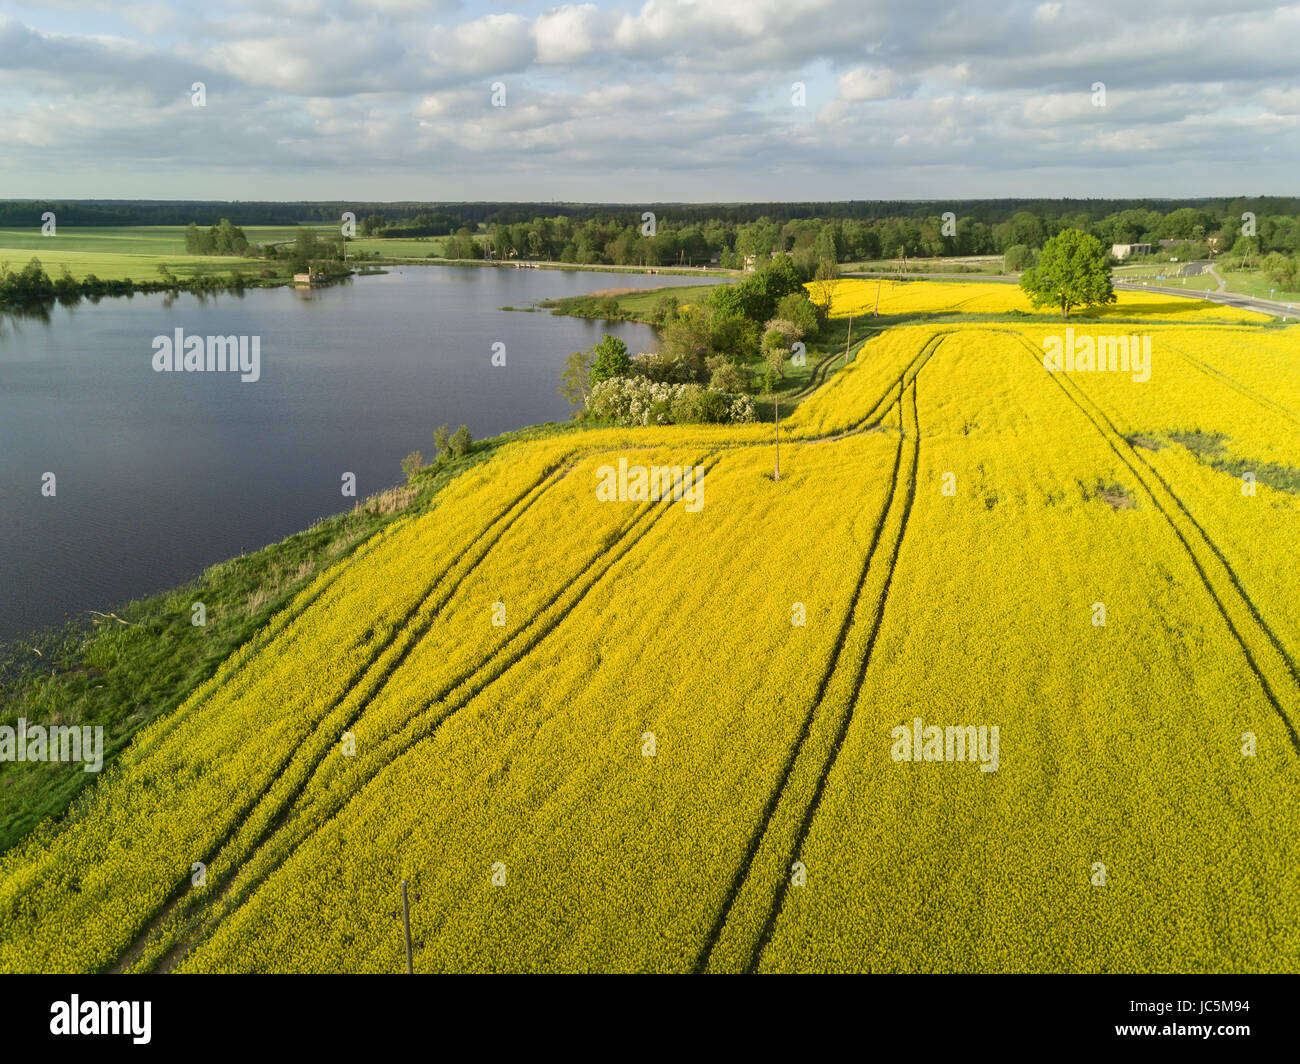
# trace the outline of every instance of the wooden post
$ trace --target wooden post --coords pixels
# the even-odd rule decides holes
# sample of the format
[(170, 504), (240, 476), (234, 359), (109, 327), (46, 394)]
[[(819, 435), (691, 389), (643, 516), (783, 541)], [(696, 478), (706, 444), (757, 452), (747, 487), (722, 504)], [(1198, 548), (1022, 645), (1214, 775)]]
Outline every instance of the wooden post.
[(403, 879), (401, 885), (406, 956), (406, 966), (407, 974), (413, 974), (413, 965), (411, 935), (410, 931), (409, 908), (407, 889), (407, 880)]
[(853, 316), (851, 312), (848, 325), (848, 335), (846, 339), (845, 361), (844, 363), (846, 370), (848, 365), (851, 342), (851, 335)]
[(780, 477), (779, 460), (779, 397), (775, 401), (776, 450), (776, 459), (774, 477), (774, 481), (779, 481)]
[(878, 310), (880, 294), (881, 279), (878, 277), (878, 284), (877, 288), (875, 308), (873, 312), (873, 316), (878, 316)]

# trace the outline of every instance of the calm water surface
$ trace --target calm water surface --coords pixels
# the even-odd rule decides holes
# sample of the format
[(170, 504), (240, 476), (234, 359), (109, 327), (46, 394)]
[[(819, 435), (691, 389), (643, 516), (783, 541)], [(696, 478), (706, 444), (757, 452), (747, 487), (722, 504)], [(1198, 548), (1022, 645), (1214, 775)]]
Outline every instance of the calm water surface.
[[(555, 392), (566, 357), (613, 332), (635, 352), (656, 346), (651, 328), (498, 309), (607, 288), (700, 283), (691, 277), (479, 268), (410, 267), (321, 290), (270, 289), (216, 297), (140, 295), (52, 309), (48, 322), (0, 317), (0, 640), (183, 582), (216, 561), (269, 544), (353, 504), (339, 492), (343, 472), (355, 473), (359, 498), (401, 482), (400, 459), (417, 448), (430, 460), (434, 427), (466, 423), (476, 439), (532, 424), (569, 418), (570, 406)], [(260, 336), (261, 380), (243, 383), (237, 374), (153, 372), (153, 339), (180, 328), (187, 334)], [(506, 367), (491, 365), (493, 343), (505, 344)], [(56, 496), (41, 496), (42, 477), (55, 473)]]

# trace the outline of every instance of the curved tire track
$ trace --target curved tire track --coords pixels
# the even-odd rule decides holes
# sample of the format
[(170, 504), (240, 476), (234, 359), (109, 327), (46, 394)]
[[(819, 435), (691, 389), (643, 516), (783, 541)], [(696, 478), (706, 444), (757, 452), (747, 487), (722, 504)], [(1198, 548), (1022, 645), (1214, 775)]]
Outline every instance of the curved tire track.
[[(898, 401), (903, 429), (900, 433), (890, 485), (859, 574), (859, 578), (817, 690), (779, 778), (764, 807), (758, 823), (693, 969), (698, 973), (710, 970), (716, 949), (725, 932), (734, 907), (751, 876), (751, 869), (783, 801), (791, 793), (790, 783), (834, 677), (841, 669), (843, 654), (875, 562), (888, 551), (889, 563), (882, 596), (876, 609), (864, 656), (855, 669), (855, 691), (865, 672), (883, 613), (883, 608), (914, 495), (919, 442), (915, 427), (915, 376), (939, 344), (931, 342), (914, 360), (899, 379), (907, 382), (898, 399), (904, 399), (908, 387), (912, 392), (913, 455), (906, 473), (907, 487), (902, 519), (894, 542), (882, 547), (882, 537), (898, 498), (906, 435), (905, 403)], [(821, 768), (810, 804), (805, 807), (794, 851), (801, 845), (821, 795), (822, 787), (847, 730), (853, 703), (848, 704), (827, 764)], [(748, 951), (747, 971), (753, 969), (784, 896), (785, 879), (783, 875), (762, 927)]]
[[(1064, 373), (1050, 373), (1070, 401), (1095, 428), (1112, 451), (1133, 474), (1180, 543), (1259, 683), (1267, 699), (1280, 719), (1296, 752), (1300, 755), (1300, 737), (1279, 696), (1230, 614), (1221, 594), (1215, 588), (1206, 570), (1207, 558), (1204, 563), (1172, 515), (1170, 502), (1181, 512), (1204, 547), (1220, 565), (1227, 583), (1237, 594), (1239, 608), (1246, 612), (1277, 654), (1295, 686), (1293, 701), (1300, 706), (1300, 671), (1246, 591), (1222, 552), (1160, 474), (1121, 435), (1100, 406)], [(1040, 354), (1023, 335), (999, 330), (1019, 341), (1041, 369)], [(1168, 498), (1163, 501), (1157, 487)], [(1095, 415), (1085, 406), (1085, 402), (1093, 408)]]

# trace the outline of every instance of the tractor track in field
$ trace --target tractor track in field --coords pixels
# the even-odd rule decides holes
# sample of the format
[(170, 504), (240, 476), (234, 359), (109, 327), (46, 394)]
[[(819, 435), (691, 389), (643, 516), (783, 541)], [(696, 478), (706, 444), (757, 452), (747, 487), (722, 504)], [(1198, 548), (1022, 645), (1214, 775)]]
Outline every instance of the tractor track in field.
[[(1106, 413), (1083, 389), (1064, 374), (1051, 373), (1052, 377), (1072, 404), (1092, 424), (1115, 455), (1129, 468), (1183, 548), (1274, 710), (1280, 719), (1296, 752), (1300, 755), (1300, 738), (1280, 699), (1229, 613), (1220, 593), (1216, 591), (1200, 558), (1149, 480), (1153, 479), (1182, 514), (1223, 569), (1227, 581), (1236, 592), (1242, 606), (1271, 645), (1290, 675), (1296, 690), (1300, 692), (1300, 674), (1295, 663), (1247, 593), (1225, 556), (1158, 471), (1152, 467), (1118, 431)], [(1021, 334), (998, 330), (1019, 341), (1041, 368), (1040, 354)], [(1096, 412), (1095, 417), (1084, 404), (1085, 400)]]
[[(509, 650), (508, 659), (500, 664), (496, 673), (468, 691), (441, 715), (408, 735), (421, 716), (441, 699), (454, 692), (492, 664), (491, 659), (480, 663), (457, 676), (432, 696), (402, 724), (403, 732), (389, 740), (399, 747), (389, 754), (344, 797), (337, 802), (307, 834), (293, 843), (292, 848), (279, 863), (289, 859), (322, 825), (332, 819), (345, 804), (381, 771), (418, 742), (431, 735), (448, 719), (508, 672), (561, 623), (617, 562), (621, 560), (666, 512), (666, 507), (656, 507), (647, 512), (650, 518), (630, 543), (597, 574), (570, 604), (547, 627), (532, 636), (530, 643), (510, 651), (511, 643), (526, 636), (527, 628), (515, 633), (494, 652), (495, 657)], [(926, 363), (951, 330), (947, 330), (929, 338), (867, 418), (847, 430), (825, 438), (838, 439), (872, 430), (896, 405), (902, 410), (901, 398)], [(309, 778), (300, 785), (255, 843), (249, 860), (262, 850), (286, 824), (290, 809), (309, 785), (319, 768), (319, 762)], [(346, 728), (359, 719), (378, 693), (427, 631), (431, 620), (417, 638), (412, 639), (379, 686), (363, 703)], [(222, 919), (249, 901), (273, 869), (240, 888), (240, 898), (222, 914)], [(580, 579), (590, 574), (585, 569), (557, 590), (537, 611), (538, 615), (544, 614), (573, 589)], [(891, 485), (889, 502), (882, 511), (881, 522), (885, 520), (891, 507), (903, 443), (901, 436), (896, 456), (894, 473), (895, 483)], [(823, 370), (820, 383), (824, 383), (829, 364), (839, 357), (838, 352), (822, 360), (818, 368)], [(722, 451), (754, 447), (754, 443), (746, 443), (720, 447), (705, 457), (712, 457)], [(625, 540), (646, 514), (627, 525), (618, 537)], [(167, 956), (167, 969), (179, 958), (178, 947), (172, 947)], [(191, 949), (196, 939), (182, 944)], [(859, 342), (859, 347), (873, 338), (868, 337)], [(206, 935), (201, 934), (197, 941), (201, 941)], [(226, 890), (232, 889), (233, 884), (228, 884)]]
[[(906, 495), (897, 534), (894, 538), (877, 608), (874, 612), (864, 654), (857, 668), (853, 687), (854, 693), (844, 713), (828, 756), (820, 771), (811, 801), (805, 810), (798, 833), (783, 866), (787, 872), (799, 857), (817, 813), (826, 786), (851, 727), (857, 702), (883, 621), (898, 560), (906, 533), (916, 492), (920, 453), (920, 430), (917, 409), (917, 388), (914, 377), (910, 389), (912, 452)], [(763, 952), (770, 941), (790, 886), (790, 876), (782, 875), (758, 939), (754, 945), (745, 971), (752, 973), (757, 970)], [(906, 409), (907, 403), (905, 395), (900, 406)], [(904, 415), (904, 437), (908, 432)]]
[(818, 362), (804, 386), (786, 398), (790, 400), (800, 400), (811, 394), (824, 384), (826, 380), (833, 362), (840, 357), (840, 353), (836, 351), (824, 357)]
[[(757, 827), (751, 836), (740, 864), (734, 873), (727, 894), (693, 967), (696, 974), (708, 970), (713, 953), (722, 937), (733, 907), (749, 878), (751, 869), (784, 796), (832, 680), (840, 667), (840, 659), (854, 623), (854, 616), (867, 584), (872, 566), (897, 496), (905, 442), (905, 430), (900, 433), (888, 489), (852, 595), (813, 700), (808, 710), (776, 784), (762, 810)], [(894, 549), (885, 586), (886, 592), (906, 523), (906, 512)], [(929, 342), (921, 353), (908, 368), (916, 367), (911, 381), (932, 352)], [(909, 475), (907, 508), (915, 489), (916, 465), (914, 459)], [(750, 951), (750, 968), (764, 940), (761, 933)], [(784, 897), (783, 878), (767, 922), (773, 919), (772, 913)], [(883, 596), (875, 625), (877, 631), (884, 604)], [(875, 636), (874, 630), (868, 644), (868, 659)], [(894, 392), (893, 386), (875, 410)], [(902, 408), (903, 389), (896, 403)], [(821, 780), (813, 801), (819, 800)], [(865, 672), (865, 659), (858, 674)], [(900, 417), (900, 423), (905, 425), (906, 417)], [(914, 449), (919, 448), (919, 440), (915, 440)], [(906, 379), (908, 369), (899, 380)], [(882, 418), (889, 408), (879, 413)], [(838, 753), (838, 742), (833, 752)], [(846, 717), (851, 715), (851, 705)]]
[(1174, 344), (1164, 341), (1167, 346), (1183, 358), (1207, 374), (1240, 394), (1277, 413), (1300, 426), (1300, 414), (1286, 406), (1260, 393), (1206, 362), (1193, 356)]
[[(803, 387), (787, 396), (787, 400), (802, 400), (814, 392), (826, 382), (834, 362), (843, 356), (841, 352), (836, 351), (823, 357), (816, 365), (808, 380)], [(863, 337), (850, 351), (854, 361), (863, 346), (884, 331), (885, 326), (869, 326), (864, 329), (869, 335)]]
[[(498, 658), (495, 674), (466, 691), (456, 703), (434, 721), (419, 728), (407, 738), (405, 733), (411, 731), (412, 721), (408, 719), (402, 738), (403, 746), (392, 756), (397, 756), (434, 731), (447, 719), (512, 668), (556, 627), (581, 602), (601, 578), (645, 535), (667, 508), (655, 508), (649, 512), (651, 517), (632, 540), (604, 568), (546, 628), (527, 637), (527, 644), (510, 652), (504, 662)], [(512, 501), (488, 527), (499, 526), (495, 535), (462, 572), (443, 599), (449, 599), (460, 585), (478, 566), (508, 529), (541, 495), (548, 485), (546, 481), (558, 482), (566, 471), (559, 466), (553, 466)], [(357, 686), (365, 681), (377, 662), (385, 654), (414, 618), (426, 611), (427, 604), (459, 564), (453, 563), (441, 571), (430, 583), (422, 598), (403, 620), (395, 623), (386, 639), (374, 648), (366, 662), (357, 666), (355, 678), (341, 689), (344, 693), (330, 702), (323, 711), (321, 724)], [(121, 970), (131, 965), (156, 939), (157, 929), (187, 901), (189, 886), (187, 879), (183, 881), (153, 912), (127, 946), (105, 968), (112, 970)], [(307, 777), (283, 799), (251, 845), (249, 860), (261, 851), (284, 825), (294, 805), (315, 777), (323, 761), (323, 756), (306, 769)], [(254, 797), (244, 804), (229, 828), (210, 851), (209, 862), (227, 848), (260, 804), (266, 801), (275, 787), (292, 768), (291, 753)], [(387, 665), (380, 676), (371, 677), (367, 685), (375, 688), (363, 701), (349, 723), (343, 725), (344, 731), (369, 708), (374, 698), (401, 666), (438, 616), (435, 609), (421, 625), (421, 631), (409, 640), (398, 656)], [(938, 337), (933, 337), (905, 369), (899, 380), (873, 411), (877, 424), (900, 400), (895, 395), (892, 404), (881, 409), (897, 388), (900, 394), (937, 346)], [(473, 679), (475, 675), (494, 663), (486, 661), (456, 677), (446, 689), (431, 699), (416, 712), (416, 718), (427, 711), (437, 700)], [(186, 919), (191, 929), (233, 887), (233, 870), (221, 892), (211, 901), (200, 902)], [(171, 945), (154, 965), (169, 968), (182, 953), (192, 945), (191, 936), (185, 935)], [(539, 612), (544, 613), (570, 592), (583, 574), (579, 574), (548, 599)], [(337, 575), (323, 586), (295, 612), (294, 617), (299, 616), (318, 601), (320, 597), (338, 579)], [(820, 372), (814, 389), (826, 381), (830, 366), (839, 355), (835, 353), (822, 360), (818, 368)], [(870, 417), (835, 438), (867, 431)], [(496, 656), (511, 647), (511, 641), (525, 637), (527, 629), (523, 629), (497, 649)], [(620, 535), (621, 540), (638, 525), (634, 520)], [(258, 649), (264, 650), (281, 633), (277, 632)], [(255, 884), (239, 902), (236, 908), (256, 890)], [(362, 781), (362, 787), (377, 774), (377, 770)], [(369, 538), (356, 545), (362, 549), (369, 542)], [(326, 816), (324, 823), (337, 812), (332, 809)], [(867, 337), (859, 342), (859, 348), (871, 338)], [(294, 844), (295, 852), (305, 839)], [(207, 936), (200, 932), (199, 941)], [(882, 520), (888, 512), (887, 508), (882, 514)]]
[[(463, 560), (448, 565), (429, 581), (415, 606), (401, 620), (394, 623), (389, 634), (354, 671), (352, 678), (340, 688), (340, 694), (330, 700), (321, 712), (312, 733), (316, 734), (331, 712), (364, 680), (371, 669)], [(549, 468), (519, 495), (487, 526), (486, 533), (500, 525), (494, 536), (455, 582), (451, 593), (475, 569), (498, 540), (543, 494), (566, 474), (568, 468), (561, 465)], [(165, 898), (144, 923), (143, 928), (106, 968), (118, 972), (133, 962), (162, 923), (190, 893), (188, 880), (184, 880)], [(244, 803), (226, 831), (208, 852), (208, 864), (213, 862), (291, 766), (295, 750), (289, 750), (264, 786)], [(380, 687), (388, 680), (386, 674), (381, 678)], [(311, 740), (310, 734), (300, 746)], [(399, 660), (405, 660), (405, 650)]]
[(955, 330), (941, 330), (932, 335), (904, 369), (902, 373), (867, 416), (839, 435), (828, 438), (837, 439), (853, 433), (868, 430), (879, 425), (887, 414), (897, 405), (901, 412), (904, 391), (915, 381), (921, 370), (936, 352), (948, 336), (952, 335)]
[[(239, 896), (232, 902), (224, 901), (235, 883), (228, 883), (222, 897), (209, 905), (224, 903), (225, 907), (208, 932), (252, 898), (267, 877), (288, 860), (368, 784), (418, 742), (434, 733), (440, 726), (488, 687), (503, 677), (561, 624), (593, 588), (646, 536), (671, 507), (671, 500), (650, 507), (619, 530), (617, 538), (592, 564), (582, 569), (547, 600), (534, 614), (539, 619), (586, 577), (587, 583), (576, 597), (539, 630), (519, 629), (500, 645), (489, 659), (462, 671), (406, 718), (399, 735), (391, 735), (375, 757), (374, 766), (343, 795), (334, 800), (274, 866), (239, 887)], [(254, 843), (245, 864), (255, 858), (290, 821), (286, 819), (294, 803), (307, 789), (323, 763), (318, 761), (311, 775), (298, 786)], [(496, 672), (462, 695), (435, 720), (423, 723), (418, 719), (443, 697), (454, 694), (490, 667), (497, 660)], [(382, 683), (366, 698), (346, 728), (355, 723), (431, 626), (429, 622), (384, 677)], [(184, 953), (208, 937), (202, 929), (185, 941), (172, 946), (159, 965), (159, 970), (168, 970)], [(700, 465), (718, 452), (711, 452), (695, 464)], [(474, 562), (475, 569), (487, 555), (487, 550)], [(607, 558), (603, 567), (595, 570), (595, 563)], [(524, 644), (511, 648), (517, 640)], [(457, 584), (469, 575), (468, 570)]]
[(822, 435), (796, 438), (795, 443), (818, 443), (835, 442), (851, 436), (870, 432), (880, 427), (885, 417), (897, 406), (901, 412), (901, 399), (908, 386), (914, 381), (921, 370), (953, 330), (945, 330), (931, 335), (922, 346), (921, 350), (909, 362), (897, 379), (892, 382), (884, 394), (871, 409), (866, 417), (843, 430)]

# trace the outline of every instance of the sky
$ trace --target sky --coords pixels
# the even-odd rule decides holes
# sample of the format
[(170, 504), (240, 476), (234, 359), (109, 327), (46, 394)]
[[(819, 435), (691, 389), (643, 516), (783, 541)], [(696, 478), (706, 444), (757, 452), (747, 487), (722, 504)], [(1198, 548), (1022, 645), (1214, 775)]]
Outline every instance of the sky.
[(1295, 194), (1300, 160), (1300, 5), (1277, 6), (1242, 0), (1157, 0), (942, 3), (919, 0), (647, 0), (641, 3), (485, 4), (447, 0), (130, 0), (0, 0), (0, 198), (129, 198), (253, 200), (700, 202), (1033, 197), (1173, 197)]

